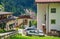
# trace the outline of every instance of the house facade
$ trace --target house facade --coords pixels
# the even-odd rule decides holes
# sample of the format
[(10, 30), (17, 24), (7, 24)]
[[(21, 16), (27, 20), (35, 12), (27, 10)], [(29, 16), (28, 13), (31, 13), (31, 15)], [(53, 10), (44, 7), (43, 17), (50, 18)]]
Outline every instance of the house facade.
[(57, 30), (60, 31), (60, 0), (35, 0), (37, 4), (37, 28), (39, 29), (43, 29), (42, 26), (43, 28), (43, 24), (46, 24), (44, 25), (46, 28), (46, 32), (50, 32), (53, 28), (53, 30)]
[(9, 30), (15, 26), (17, 25), (15, 25), (16, 21), (15, 23), (15, 18), (13, 18), (12, 14), (14, 13), (10, 12), (4, 12), (4, 8), (1, 4), (0, 6), (0, 29)]
[(7, 18), (11, 15), (13, 14), (10, 12), (0, 12), (0, 28), (5, 29), (6, 29), (10, 26), (6, 26), (10, 24), (9, 22), (11, 22), (12, 23), (10, 19), (11, 18)]
[(31, 19), (30, 15), (20, 15), (18, 19), (18, 27), (22, 28), (20, 27), (24, 28), (29, 27), (31, 26), (29, 26), (32, 18)]

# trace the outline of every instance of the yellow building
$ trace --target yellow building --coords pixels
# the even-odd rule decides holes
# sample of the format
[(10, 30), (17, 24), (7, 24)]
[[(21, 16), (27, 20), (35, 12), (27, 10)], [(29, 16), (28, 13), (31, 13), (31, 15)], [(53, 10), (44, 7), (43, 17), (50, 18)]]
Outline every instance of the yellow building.
[(22, 27), (21, 26), (25, 27), (29, 27), (29, 22), (30, 22), (32, 18), (28, 15), (20, 15), (17, 21), (18, 23), (18, 27)]

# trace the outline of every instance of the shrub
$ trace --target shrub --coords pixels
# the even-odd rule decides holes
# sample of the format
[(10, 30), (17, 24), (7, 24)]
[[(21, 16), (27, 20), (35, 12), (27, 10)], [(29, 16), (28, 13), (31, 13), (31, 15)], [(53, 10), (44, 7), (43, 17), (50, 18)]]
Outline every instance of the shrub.
[(5, 30), (1, 29), (0, 28), (0, 33), (2, 33), (7, 32)]

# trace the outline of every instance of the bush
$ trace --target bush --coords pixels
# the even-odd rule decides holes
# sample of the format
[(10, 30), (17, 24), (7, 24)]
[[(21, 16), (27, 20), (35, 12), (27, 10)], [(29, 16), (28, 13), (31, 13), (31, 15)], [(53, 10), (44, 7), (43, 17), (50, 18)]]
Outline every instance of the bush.
[(11, 30), (7, 31), (3, 29), (0, 29), (0, 33), (11, 32), (11, 31), (15, 31), (16, 30)]
[(2, 33), (7, 32), (5, 30), (1, 29), (0, 28), (0, 33)]
[(34, 20), (31, 22), (33, 26), (34, 24), (37, 28), (37, 22), (38, 21)]

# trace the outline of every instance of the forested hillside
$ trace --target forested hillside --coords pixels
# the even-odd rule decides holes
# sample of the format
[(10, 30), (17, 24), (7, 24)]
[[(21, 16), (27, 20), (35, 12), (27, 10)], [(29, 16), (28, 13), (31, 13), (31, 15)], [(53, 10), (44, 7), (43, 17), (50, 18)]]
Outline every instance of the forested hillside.
[(25, 13), (25, 9), (30, 9), (35, 12), (36, 12), (36, 7), (35, 0), (0, 0), (0, 4), (1, 4), (5, 7), (5, 11), (12, 12), (14, 12), (14, 15), (18, 16), (19, 15), (22, 13)]

